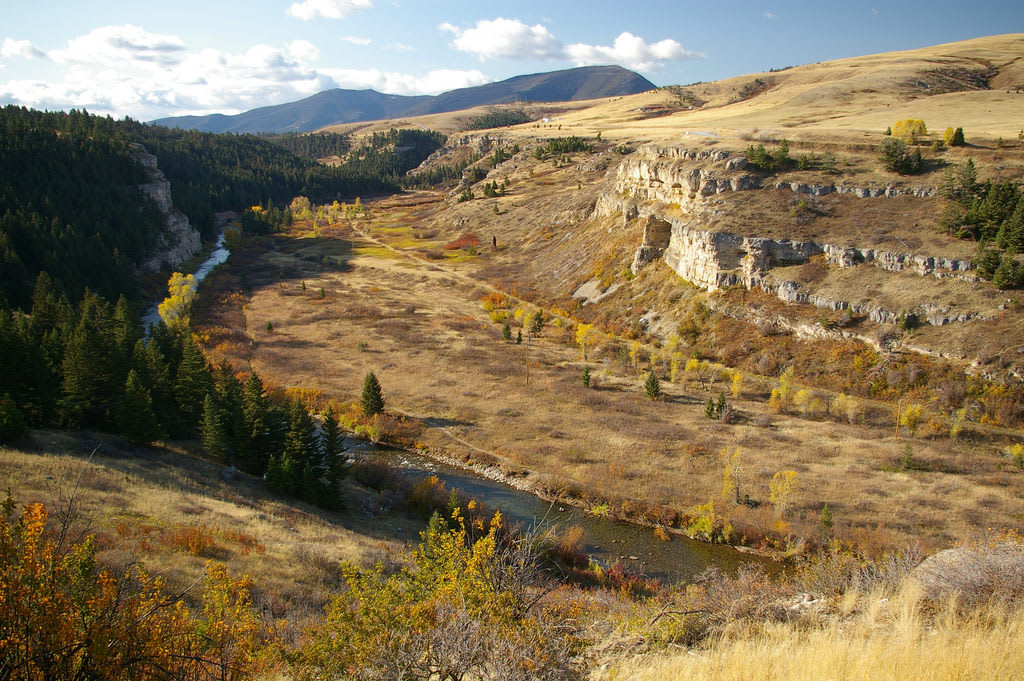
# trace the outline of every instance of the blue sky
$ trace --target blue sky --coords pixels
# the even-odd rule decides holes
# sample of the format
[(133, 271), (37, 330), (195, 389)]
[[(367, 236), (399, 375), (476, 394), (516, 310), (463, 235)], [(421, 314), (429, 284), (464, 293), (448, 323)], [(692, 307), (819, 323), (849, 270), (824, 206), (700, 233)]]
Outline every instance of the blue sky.
[(1024, 31), (1024, 4), (1017, 0), (915, 3), (847, 2), (693, 2), (658, 0), (555, 0), (494, 3), (483, 0), (252, 0), (244, 3), (190, 0), (172, 2), (51, 0), (0, 0), (0, 102), (51, 110), (85, 108), (92, 112), (146, 120), (170, 115), (236, 112), (295, 100), (335, 87), (375, 90), (398, 94), (430, 94), (519, 75), (586, 65), (615, 63), (639, 72), (660, 86), (723, 78), (771, 68), (929, 45), (982, 36)]

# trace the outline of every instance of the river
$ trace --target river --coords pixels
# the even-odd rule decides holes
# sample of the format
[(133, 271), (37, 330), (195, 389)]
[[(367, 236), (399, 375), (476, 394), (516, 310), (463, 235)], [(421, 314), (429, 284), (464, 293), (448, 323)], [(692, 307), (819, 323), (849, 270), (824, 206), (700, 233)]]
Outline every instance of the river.
[[(196, 286), (200, 283), (215, 267), (227, 261), (230, 252), (225, 245), (225, 233), (223, 229), (219, 234), (207, 259), (202, 262), (193, 274)], [(160, 319), (158, 308), (161, 301), (159, 300), (145, 311), (141, 318), (142, 326), (148, 339), (150, 326), (159, 323)]]
[[(651, 528), (594, 516), (572, 506), (549, 503), (532, 494), (461, 468), (450, 466), (408, 451), (383, 448), (361, 441), (355, 441), (350, 451), (356, 455), (379, 459), (402, 471), (415, 481), (433, 475), (443, 480), (449, 489), (455, 488), (488, 507), (500, 510), (507, 520), (528, 527), (557, 526), (561, 531), (574, 525), (583, 528), (585, 551), (605, 566), (622, 561), (638, 572), (666, 582), (688, 582), (712, 565), (730, 573), (745, 565), (759, 565), (769, 572), (777, 571), (777, 564), (772, 561), (740, 552), (729, 546), (708, 544), (673, 534), (668, 542), (658, 539)], [(210, 254), (192, 274), (197, 285), (215, 268), (227, 260), (231, 251), (224, 245), (225, 233), (221, 231)], [(148, 337), (149, 326), (160, 321), (157, 301), (141, 318)]]
[(668, 542), (658, 539), (651, 528), (591, 515), (576, 507), (549, 503), (532, 494), (464, 469), (454, 467), (413, 452), (378, 447), (369, 443), (359, 442), (348, 450), (356, 456), (379, 460), (401, 470), (414, 481), (434, 475), (443, 480), (449, 489), (455, 488), (487, 506), (501, 511), (505, 519), (529, 527), (545, 527), (555, 525), (561, 530), (576, 525), (584, 530), (584, 550), (605, 567), (621, 560), (633, 570), (668, 583), (687, 582), (708, 568), (714, 566), (733, 574), (739, 567), (760, 565), (768, 573), (777, 572), (778, 564), (762, 557), (743, 553), (730, 546), (709, 544), (673, 534)]

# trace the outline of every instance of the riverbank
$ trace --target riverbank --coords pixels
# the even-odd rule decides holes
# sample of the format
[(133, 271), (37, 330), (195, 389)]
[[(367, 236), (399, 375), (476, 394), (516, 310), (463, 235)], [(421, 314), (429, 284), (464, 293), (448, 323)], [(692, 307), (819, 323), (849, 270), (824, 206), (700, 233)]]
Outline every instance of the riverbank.
[(348, 449), (365, 459), (381, 461), (418, 481), (435, 474), (449, 489), (458, 489), (466, 496), (490, 508), (501, 511), (505, 518), (529, 528), (554, 529), (556, 534), (571, 534), (577, 537), (581, 550), (605, 569), (619, 563), (629, 570), (641, 575), (653, 577), (666, 584), (690, 582), (711, 566), (732, 574), (742, 566), (760, 568), (768, 574), (778, 574), (783, 565), (777, 558), (750, 548), (712, 542), (687, 536), (680, 530), (613, 516), (608, 511), (595, 513), (593, 507), (578, 499), (569, 499), (545, 493), (532, 486), (527, 479), (508, 475), (495, 466), (464, 460), (444, 451), (378, 443), (358, 437), (358, 444)]

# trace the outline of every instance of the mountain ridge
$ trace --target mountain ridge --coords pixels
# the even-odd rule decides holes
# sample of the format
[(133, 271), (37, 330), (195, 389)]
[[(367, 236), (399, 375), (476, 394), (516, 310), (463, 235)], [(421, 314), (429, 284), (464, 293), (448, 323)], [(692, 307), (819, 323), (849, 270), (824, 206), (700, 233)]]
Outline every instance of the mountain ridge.
[(262, 107), (234, 115), (214, 114), (202, 116), (183, 116), (158, 119), (151, 122), (163, 126), (219, 133), (294, 132), (310, 132), (330, 125), (377, 120), (399, 116), (449, 112), (479, 106), (506, 104), (518, 101), (575, 101), (633, 94), (653, 89), (655, 85), (639, 74), (617, 66), (591, 66), (557, 71), (522, 75), (493, 83), (448, 91), (437, 95), (408, 96), (381, 93), (371, 89), (360, 90), (336, 89), (324, 91), (298, 101)]

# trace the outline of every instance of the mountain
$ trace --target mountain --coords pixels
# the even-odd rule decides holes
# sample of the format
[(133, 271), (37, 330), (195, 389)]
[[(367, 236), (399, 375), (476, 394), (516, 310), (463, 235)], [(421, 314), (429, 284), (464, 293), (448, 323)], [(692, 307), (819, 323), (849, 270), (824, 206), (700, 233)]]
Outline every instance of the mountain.
[(172, 128), (194, 129), (206, 132), (222, 133), (285, 132), (307, 132), (340, 122), (354, 122), (379, 119), (403, 115), (409, 108), (435, 98), (428, 96), (406, 96), (382, 94), (373, 90), (355, 90), (335, 89), (322, 92), (299, 101), (259, 108), (235, 115), (214, 114), (206, 116), (189, 116), (165, 118), (153, 122)]
[(554, 102), (584, 100), (635, 94), (655, 89), (655, 85), (640, 75), (618, 66), (594, 66), (544, 73), (519, 76), (502, 81), (469, 88), (463, 88), (443, 93), (414, 106), (407, 114), (412, 115), (456, 111), (473, 107), (524, 101)]
[(257, 132), (307, 132), (334, 124), (367, 121), (402, 116), (455, 111), (472, 107), (523, 101), (574, 101), (634, 94), (654, 89), (655, 85), (641, 75), (617, 66), (592, 66), (552, 72), (519, 76), (495, 83), (449, 91), (436, 96), (408, 96), (383, 94), (372, 90), (329, 90), (295, 102), (260, 108), (230, 116), (219, 114), (162, 118), (152, 122), (163, 126), (212, 132), (252, 133)]

